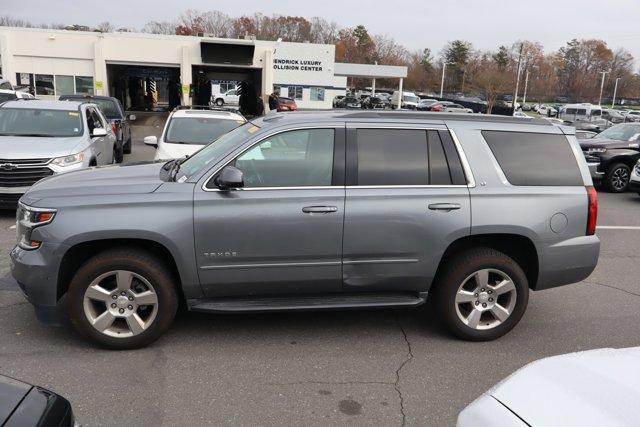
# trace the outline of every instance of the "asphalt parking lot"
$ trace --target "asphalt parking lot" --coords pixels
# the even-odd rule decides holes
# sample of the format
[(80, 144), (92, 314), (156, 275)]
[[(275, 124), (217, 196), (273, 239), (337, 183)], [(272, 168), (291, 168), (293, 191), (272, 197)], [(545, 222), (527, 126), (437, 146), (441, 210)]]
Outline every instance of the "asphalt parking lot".
[[(170, 331), (151, 347), (136, 351), (116, 352), (95, 349), (67, 329), (42, 326), (36, 319), (32, 309), (9, 279), (9, 252), (15, 242), (14, 216), (10, 211), (0, 214), (0, 373), (56, 390), (70, 399), (79, 421), (86, 425), (198, 425), (202, 424), (265, 425), (323, 425), (327, 424), (382, 425), (452, 425), (461, 409), (500, 380), (528, 362), (551, 355), (605, 347), (639, 346), (638, 324), (640, 320), (640, 266), (637, 243), (640, 238), (640, 196), (632, 193), (617, 195), (600, 193), (599, 235), (603, 244), (599, 264), (592, 276), (582, 283), (532, 294), (524, 319), (510, 334), (492, 343), (470, 343), (453, 340), (440, 329), (429, 305), (407, 311), (370, 311), (221, 316), (181, 313)], [(151, 159), (154, 150), (141, 144), (142, 136), (161, 133), (162, 117), (141, 115), (134, 131), (134, 153), (126, 158), (126, 163)]]

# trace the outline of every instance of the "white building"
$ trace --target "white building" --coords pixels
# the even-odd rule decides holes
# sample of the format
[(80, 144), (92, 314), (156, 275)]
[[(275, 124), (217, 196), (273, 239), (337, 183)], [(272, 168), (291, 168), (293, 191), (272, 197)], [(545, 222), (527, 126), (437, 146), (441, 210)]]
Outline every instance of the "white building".
[(295, 99), (300, 108), (331, 108), (333, 97), (345, 94), (347, 76), (390, 77), (406, 77), (406, 67), (366, 66), (366, 74), (361, 74), (365, 68), (350, 69), (350, 64), (337, 64), (340, 71), (336, 74), (335, 46), (330, 45), (203, 37), (158, 35), (130, 33), (107, 33), (21, 28), (0, 27), (0, 73), (15, 85), (28, 85), (34, 87), (36, 96), (43, 99), (55, 99), (62, 94), (77, 93), (89, 93), (119, 97), (127, 109), (144, 108), (145, 85), (154, 84), (158, 92), (160, 104), (181, 98), (182, 104), (203, 104), (210, 96), (212, 91), (228, 89), (243, 81), (253, 85), (257, 93), (265, 96), (274, 91)]

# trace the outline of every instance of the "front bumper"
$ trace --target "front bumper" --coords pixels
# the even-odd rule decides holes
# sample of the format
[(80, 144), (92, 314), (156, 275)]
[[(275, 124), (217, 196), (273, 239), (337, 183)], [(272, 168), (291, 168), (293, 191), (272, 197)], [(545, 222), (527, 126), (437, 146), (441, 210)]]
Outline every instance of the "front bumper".
[(589, 170), (591, 176), (594, 181), (601, 181), (605, 173), (600, 170), (600, 167), (601, 163), (599, 162), (589, 162), (587, 163)]
[(52, 324), (58, 324), (61, 299), (58, 289), (58, 273), (62, 258), (68, 247), (64, 245), (44, 242), (38, 250), (24, 250), (17, 246), (10, 252), (11, 273), (29, 302), (34, 305), (36, 314), (41, 321)]
[(637, 164), (633, 169), (632, 171), (631, 178), (629, 185), (629, 191), (635, 192), (639, 194), (640, 194), (640, 174), (638, 170), (639, 165), (638, 167)]

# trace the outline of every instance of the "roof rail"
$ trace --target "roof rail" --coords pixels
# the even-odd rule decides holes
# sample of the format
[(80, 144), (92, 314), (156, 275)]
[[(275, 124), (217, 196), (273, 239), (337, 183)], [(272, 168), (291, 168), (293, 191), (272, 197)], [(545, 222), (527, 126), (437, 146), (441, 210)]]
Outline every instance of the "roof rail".
[(238, 108), (222, 107), (206, 105), (180, 105), (175, 107), (173, 111), (186, 110), (204, 110), (219, 111), (223, 111), (235, 113), (242, 115)]

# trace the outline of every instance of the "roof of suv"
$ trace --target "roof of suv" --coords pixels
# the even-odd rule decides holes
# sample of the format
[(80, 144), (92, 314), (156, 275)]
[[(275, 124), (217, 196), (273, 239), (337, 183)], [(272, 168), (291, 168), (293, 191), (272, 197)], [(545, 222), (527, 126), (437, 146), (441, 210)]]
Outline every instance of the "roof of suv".
[(84, 102), (68, 101), (57, 101), (35, 100), (30, 100), (27, 102), (18, 100), (14, 101), (9, 101), (1, 105), (5, 108), (30, 109), (45, 109), (52, 110), (73, 111), (77, 111), (80, 106)]
[(273, 123), (278, 122), (278, 124), (301, 123), (312, 121), (344, 120), (348, 121), (367, 120), (376, 120), (406, 122), (433, 121), (435, 120), (442, 121), (448, 120), (453, 121), (470, 121), (492, 123), (499, 123), (520, 124), (527, 123), (544, 126), (554, 126), (549, 121), (542, 119), (533, 119), (529, 120), (516, 117), (493, 115), (458, 113), (426, 112), (402, 111), (383, 111), (359, 112), (335, 110), (328, 111), (314, 111), (279, 113), (270, 114), (261, 119), (266, 123)]

